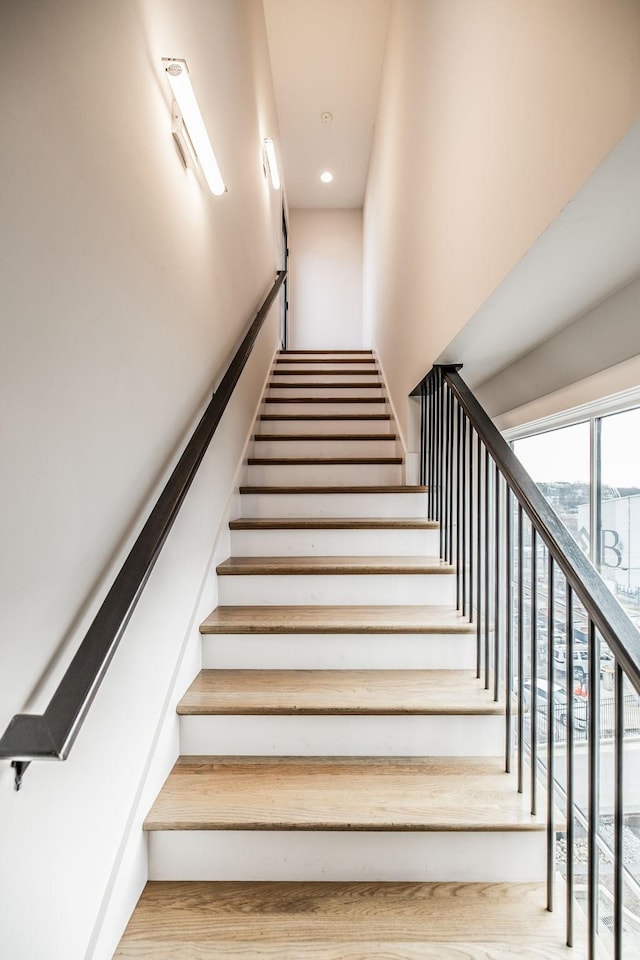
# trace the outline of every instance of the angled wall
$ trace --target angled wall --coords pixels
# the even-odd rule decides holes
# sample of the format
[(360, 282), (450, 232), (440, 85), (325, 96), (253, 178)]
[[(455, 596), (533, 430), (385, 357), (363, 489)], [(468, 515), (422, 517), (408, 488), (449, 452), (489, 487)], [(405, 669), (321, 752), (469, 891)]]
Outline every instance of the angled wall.
[(633, 0), (499, 0), (393, 0), (373, 153), (369, 174), (364, 219), (364, 334), (379, 351), (400, 418), (406, 419), (406, 395), (517, 262), (636, 119), (640, 110), (640, 6)]

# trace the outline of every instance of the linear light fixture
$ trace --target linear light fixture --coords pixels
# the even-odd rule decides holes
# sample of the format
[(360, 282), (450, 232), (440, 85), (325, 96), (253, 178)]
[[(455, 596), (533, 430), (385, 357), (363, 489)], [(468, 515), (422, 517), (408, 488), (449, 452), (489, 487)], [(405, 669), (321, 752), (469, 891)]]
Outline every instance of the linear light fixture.
[(264, 138), (264, 145), (266, 162), (272, 185), (275, 190), (279, 190), (281, 185), (274, 142), (272, 138)]
[(184, 136), (185, 130), (177, 131), (174, 112), (174, 134), (183, 135), (178, 137), (183, 156), (185, 152), (182, 140), (186, 141), (187, 149), (194, 155), (212, 193), (218, 196), (225, 193), (226, 189), (191, 83), (186, 60), (173, 58), (162, 58), (174, 97), (188, 137)]

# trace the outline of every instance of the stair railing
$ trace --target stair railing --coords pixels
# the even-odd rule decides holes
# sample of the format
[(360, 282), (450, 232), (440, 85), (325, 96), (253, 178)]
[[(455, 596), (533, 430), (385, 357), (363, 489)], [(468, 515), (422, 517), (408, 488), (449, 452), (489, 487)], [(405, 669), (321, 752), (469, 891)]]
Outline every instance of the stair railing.
[(286, 277), (286, 271), (278, 271), (277, 276), (230, 363), (164, 488), (130, 551), (43, 714), (19, 714), (14, 716), (0, 739), (0, 759), (11, 759), (15, 772), (15, 788), (19, 791), (24, 773), (30, 762), (38, 759), (65, 760), (68, 755), (117, 648), (130, 618), (198, 470), (273, 303)]
[[(635, 893), (639, 886), (625, 866), (623, 841), (625, 698), (629, 684), (640, 693), (640, 634), (458, 373), (462, 365), (436, 365), (410, 394), (421, 403), (420, 482), (428, 486), (428, 517), (440, 523), (440, 559), (455, 566), (457, 609), (476, 626), (476, 672), (496, 701), (505, 698), (505, 770), (510, 773), (515, 762), (518, 792), (523, 793), (527, 779), (532, 815), (545, 814), (547, 837), (547, 910), (553, 910), (556, 867), (556, 812), (558, 804), (566, 811), (566, 943), (574, 944), (576, 876), (576, 824), (587, 833), (587, 879), (586, 925), (589, 960), (595, 960), (599, 941), (600, 837), (601, 713), (601, 658), (608, 649), (613, 659), (613, 824), (611, 898), (613, 902), (612, 953), (616, 960), (622, 957), (624, 903), (623, 886), (627, 880)], [(584, 616), (586, 624), (589, 684), (586, 698), (576, 696), (574, 665), (576, 618)], [(575, 743), (578, 730), (588, 742), (588, 797), (585, 811), (580, 808), (576, 798)], [(558, 643), (564, 643), (566, 654), (564, 684), (557, 683), (554, 653)], [(559, 740), (564, 751), (565, 787), (557, 783)], [(566, 728), (560, 738), (554, 716), (558, 700), (565, 702), (560, 721)], [(546, 803), (538, 803), (542, 785)]]

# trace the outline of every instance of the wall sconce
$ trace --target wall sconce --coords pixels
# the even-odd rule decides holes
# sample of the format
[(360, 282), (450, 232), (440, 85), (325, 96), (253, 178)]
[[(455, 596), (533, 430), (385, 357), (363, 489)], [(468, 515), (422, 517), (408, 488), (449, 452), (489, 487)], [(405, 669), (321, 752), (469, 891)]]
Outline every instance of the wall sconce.
[(226, 189), (191, 83), (186, 61), (182, 59), (162, 58), (175, 101), (172, 107), (172, 132), (187, 166), (189, 158), (200, 168), (212, 193), (218, 196), (225, 193)]
[(274, 142), (272, 138), (264, 138), (264, 150), (266, 161), (266, 165), (268, 170), (272, 185), (275, 190), (280, 190), (281, 184), (278, 168)]

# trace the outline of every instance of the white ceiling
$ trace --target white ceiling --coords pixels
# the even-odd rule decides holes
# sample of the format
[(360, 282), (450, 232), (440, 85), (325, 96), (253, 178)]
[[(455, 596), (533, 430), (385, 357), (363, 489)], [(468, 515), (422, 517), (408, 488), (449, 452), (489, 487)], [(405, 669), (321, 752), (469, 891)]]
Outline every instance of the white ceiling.
[(640, 120), (630, 130), (441, 355), (438, 363), (460, 362), (464, 364), (465, 380), (472, 386), (477, 386), (578, 318), (640, 272)]
[[(280, 156), (289, 207), (306, 208), (362, 208), (372, 143), (383, 60), (390, 0), (264, 0), (264, 6), (280, 132)], [(326, 185), (320, 182), (320, 172), (330, 170), (334, 175), (333, 183)], [(325, 124), (320, 117), (326, 110), (334, 116), (331, 123)]]

